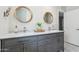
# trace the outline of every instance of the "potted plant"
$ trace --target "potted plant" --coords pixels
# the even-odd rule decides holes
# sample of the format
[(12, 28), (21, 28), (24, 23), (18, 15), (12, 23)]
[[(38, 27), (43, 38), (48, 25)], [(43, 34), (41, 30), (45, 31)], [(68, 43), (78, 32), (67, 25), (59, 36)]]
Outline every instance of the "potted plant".
[(42, 22), (37, 22), (36, 24), (37, 28), (36, 28), (35, 32), (43, 32), (46, 31), (42, 28), (43, 24)]

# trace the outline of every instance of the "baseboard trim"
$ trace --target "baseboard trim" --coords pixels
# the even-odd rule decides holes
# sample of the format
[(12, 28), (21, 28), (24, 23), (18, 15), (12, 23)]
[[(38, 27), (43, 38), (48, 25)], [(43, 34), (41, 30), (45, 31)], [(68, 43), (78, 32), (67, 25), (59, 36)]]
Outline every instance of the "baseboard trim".
[(67, 41), (64, 42), (74, 46), (79, 47), (78, 45), (73, 44), (69, 42), (65, 42)]

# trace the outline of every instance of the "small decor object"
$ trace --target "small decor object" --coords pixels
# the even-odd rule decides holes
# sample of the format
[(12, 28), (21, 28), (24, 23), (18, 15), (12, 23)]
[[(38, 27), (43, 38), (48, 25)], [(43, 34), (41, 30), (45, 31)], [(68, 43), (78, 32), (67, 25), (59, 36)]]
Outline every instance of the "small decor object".
[(39, 28), (42, 28), (42, 23), (40, 22), (38, 22), (37, 25)]
[(11, 9), (12, 8), (8, 8), (5, 12), (4, 10), (4, 15), (2, 16), (7, 17), (9, 16), (9, 13)]
[(37, 26), (36, 30), (33, 31), (38, 32), (45, 32), (44, 28), (43, 30), (42, 28), (42, 24), (44, 23), (40, 22), (37, 22), (36, 26)]

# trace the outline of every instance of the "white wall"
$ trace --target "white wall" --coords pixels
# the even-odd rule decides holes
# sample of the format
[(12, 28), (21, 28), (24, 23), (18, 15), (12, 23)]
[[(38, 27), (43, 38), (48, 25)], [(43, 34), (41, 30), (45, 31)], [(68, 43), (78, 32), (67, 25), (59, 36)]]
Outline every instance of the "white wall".
[[(79, 44), (78, 40), (79, 42), (79, 40), (76, 39), (79, 39), (79, 35), (77, 38), (77, 34), (76, 36), (77, 32), (79, 34), (79, 31), (75, 29), (79, 29), (79, 9), (75, 9), (77, 10), (73, 10), (71, 11), (65, 12), (65, 16), (64, 25), (65, 33), (65, 37), (66, 41), (73, 42), (77, 41), (76, 42), (75, 45), (78, 41), (78, 45)], [(74, 36), (74, 37), (73, 38), (73, 36)]]
[(3, 17), (3, 13), (9, 6), (4, 7), (3, 5), (1, 8), (0, 6), (0, 33), (8, 33), (8, 31), (14, 31), (15, 29), (16, 24), (18, 26), (18, 30), (23, 30), (23, 27), (26, 27), (28, 29), (26, 30), (33, 31), (36, 27), (35, 26), (36, 22), (41, 21), (44, 23), (44, 27), (43, 25), (44, 29), (47, 29), (49, 25), (45, 23), (43, 19), (45, 12), (47, 12), (48, 11), (52, 13), (54, 18), (53, 23), (49, 26), (53, 26), (54, 29), (58, 29), (58, 12), (59, 14), (60, 7), (44, 6), (45, 7), (39, 6), (29, 6), (28, 8), (32, 11), (33, 15), (32, 21), (28, 23), (21, 23), (17, 20), (16, 19), (13, 15), (14, 9), (15, 11), (16, 6), (11, 7), (10, 5), (11, 9), (12, 9), (9, 16), (7, 17)]
[[(65, 41), (71, 43), (75, 45), (78, 45), (79, 46), (79, 30), (76, 29), (79, 29), (79, 9), (75, 9), (70, 11), (65, 12), (65, 16), (64, 25), (64, 30), (65, 36), (64, 37)], [(65, 44), (65, 47), (71, 51), (76, 52), (74, 51), (79, 51), (79, 47), (73, 46), (68, 44)], [(74, 48), (73, 49), (73, 47), (74, 47)]]
[(6, 7), (0, 6), (0, 34), (3, 33), (7, 33), (8, 29), (9, 25), (8, 27), (9, 23), (8, 24), (9, 20), (5, 17), (3, 17), (3, 12), (8, 8), (5, 6)]

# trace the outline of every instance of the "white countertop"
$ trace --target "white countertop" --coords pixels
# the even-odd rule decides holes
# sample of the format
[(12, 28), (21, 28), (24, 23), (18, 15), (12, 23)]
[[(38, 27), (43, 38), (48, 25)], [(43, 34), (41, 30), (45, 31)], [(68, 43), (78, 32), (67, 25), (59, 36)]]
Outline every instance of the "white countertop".
[(55, 33), (62, 32), (64, 31), (57, 30), (53, 30), (51, 31), (39, 32), (25, 32), (13, 33), (4, 34), (0, 34), (0, 41), (1, 39), (14, 38), (21, 37), (30, 36), (39, 35), (46, 34)]

